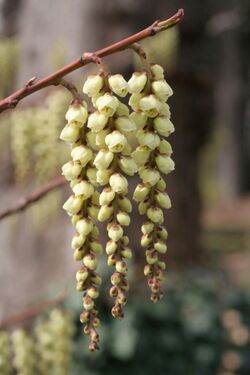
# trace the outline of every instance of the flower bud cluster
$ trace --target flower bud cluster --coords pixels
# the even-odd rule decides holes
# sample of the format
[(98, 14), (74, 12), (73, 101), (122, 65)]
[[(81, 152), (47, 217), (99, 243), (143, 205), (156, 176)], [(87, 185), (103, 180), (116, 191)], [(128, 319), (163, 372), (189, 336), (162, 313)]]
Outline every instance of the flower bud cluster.
[(174, 131), (174, 127), (170, 119), (170, 113), (167, 99), (174, 93), (165, 80), (163, 70), (159, 65), (155, 64), (151, 66), (151, 77), (148, 77), (146, 73), (134, 73), (129, 81), (129, 90), (131, 94), (130, 104), (135, 111), (131, 115), (136, 123), (138, 129), (136, 135), (138, 146), (132, 154), (133, 157), (138, 167), (138, 171), (141, 181), (137, 186), (134, 192), (133, 199), (138, 202), (139, 214), (147, 216), (147, 220), (142, 224), (142, 230), (141, 245), (146, 248), (146, 265), (144, 269), (144, 273), (148, 278), (148, 284), (152, 292), (151, 297), (152, 302), (159, 300), (162, 296), (161, 283), (164, 279), (164, 272), (166, 267), (165, 262), (160, 260), (161, 255), (166, 253), (167, 249), (166, 241), (168, 234), (163, 224), (164, 220), (163, 209), (167, 209), (171, 207), (171, 201), (166, 191), (166, 184), (161, 174), (167, 174), (174, 170), (174, 163), (171, 158), (172, 148), (169, 142), (164, 139)]
[(13, 363), (14, 367), (18, 374), (23, 375), (32, 375), (36, 373), (36, 366), (35, 347), (35, 343), (32, 337), (27, 334), (23, 329), (16, 329), (12, 334), (12, 341), (13, 359)]
[[(73, 193), (64, 204), (63, 208), (67, 211), (68, 215), (72, 217), (72, 223), (76, 230), (71, 245), (74, 250), (74, 260), (84, 263), (78, 272), (77, 270), (76, 277), (77, 282), (76, 287), (77, 291), (83, 292), (83, 306), (84, 310), (80, 317), (81, 322), (85, 325), (84, 330), (85, 334), (90, 335), (90, 350), (98, 349), (99, 336), (96, 330), (100, 323), (97, 316), (98, 312), (96, 308), (95, 301), (99, 294), (98, 288), (101, 283), (101, 278), (96, 272), (98, 263), (97, 258), (103, 251), (102, 246), (98, 240), (99, 231), (93, 220), (97, 218), (99, 199), (99, 193), (94, 190), (95, 179), (92, 173), (93, 165), (92, 163), (94, 155), (92, 150), (86, 143), (86, 133), (87, 129), (86, 125), (89, 120), (86, 104), (77, 102), (69, 107), (66, 116), (68, 123), (61, 132), (60, 138), (71, 145), (71, 160), (62, 166), (62, 173), (70, 183)], [(89, 83), (88, 90), (93, 90), (93, 88)], [(98, 85), (100, 80), (97, 80)]]
[(0, 374), (5, 375), (10, 375), (11, 373), (11, 356), (10, 341), (10, 337), (8, 333), (3, 331), (1, 332), (0, 333)]

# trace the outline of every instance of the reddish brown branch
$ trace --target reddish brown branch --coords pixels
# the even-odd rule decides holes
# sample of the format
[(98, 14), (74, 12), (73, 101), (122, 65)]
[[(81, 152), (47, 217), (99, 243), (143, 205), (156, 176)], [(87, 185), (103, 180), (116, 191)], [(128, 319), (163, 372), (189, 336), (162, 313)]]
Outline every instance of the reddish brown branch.
[(5, 218), (11, 215), (19, 212), (24, 210), (30, 205), (34, 203), (39, 200), (47, 194), (52, 190), (59, 187), (63, 185), (67, 182), (64, 178), (65, 177), (59, 176), (61, 177), (57, 177), (45, 184), (40, 187), (27, 196), (26, 197), (22, 197), (17, 203), (17, 204), (10, 208), (8, 208), (0, 212), (0, 220)]
[(41, 315), (50, 309), (59, 305), (63, 303), (67, 297), (67, 293), (65, 289), (57, 298), (43, 302), (43, 303), (36, 307), (33, 307), (24, 311), (20, 313), (7, 318), (1, 321), (0, 322), (0, 330), (7, 329), (5, 328), (12, 327), (25, 321), (33, 319)]
[[(20, 100), (48, 86), (60, 84), (62, 78), (66, 75), (78, 69), (83, 66), (93, 62), (93, 58), (91, 53), (86, 53), (74, 61), (51, 74), (37, 81), (35, 77), (31, 78), (24, 87), (21, 88), (4, 99), (0, 101), (0, 113), (8, 109), (16, 107)], [(175, 25), (181, 21), (184, 15), (184, 9), (179, 9), (177, 13), (167, 20), (154, 22), (153, 24), (141, 31), (129, 37), (122, 40), (97, 51), (92, 54), (98, 58), (100, 58), (112, 54), (130, 47), (134, 43), (138, 42), (141, 40), (154, 35), (159, 32), (163, 31)]]

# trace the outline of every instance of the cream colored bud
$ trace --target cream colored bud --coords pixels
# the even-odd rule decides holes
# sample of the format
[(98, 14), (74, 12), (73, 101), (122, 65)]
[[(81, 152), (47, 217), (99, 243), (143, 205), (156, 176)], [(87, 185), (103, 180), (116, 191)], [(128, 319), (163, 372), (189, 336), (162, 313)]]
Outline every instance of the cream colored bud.
[(67, 143), (75, 143), (80, 137), (80, 129), (77, 127), (71, 124), (67, 124), (62, 130), (59, 137), (61, 137), (59, 138)]
[(83, 263), (87, 268), (91, 270), (95, 270), (97, 267), (97, 260), (96, 256), (92, 254), (90, 254), (86, 255), (83, 259)]
[(70, 105), (68, 110), (66, 113), (65, 117), (68, 122), (69, 123), (76, 126), (81, 127), (85, 124), (88, 116), (88, 112), (86, 108), (83, 105), (79, 104), (72, 104), (74, 105)]
[(90, 75), (85, 82), (83, 86), (83, 93), (84, 93), (90, 97), (92, 97), (98, 94), (104, 85), (104, 80), (102, 76), (100, 75)]
[(115, 255), (111, 254), (113, 255), (109, 255), (107, 261), (107, 265), (110, 266), (115, 266), (116, 262), (116, 258)]
[(137, 128), (135, 123), (130, 117), (126, 116), (119, 116), (115, 121), (115, 125), (116, 129), (123, 133), (129, 133), (135, 131)]
[(138, 170), (137, 165), (133, 158), (130, 156), (121, 156), (119, 159), (118, 164), (121, 170), (125, 173), (130, 176), (133, 176), (137, 171)]
[[(132, 146), (128, 143), (127, 143), (122, 151), (122, 155), (127, 156), (131, 156), (132, 150)], [(129, 136), (127, 138), (127, 142), (131, 141), (129, 140)], [(131, 136), (133, 135), (131, 134), (129, 135)], [(133, 136), (133, 140), (135, 139)]]
[(108, 121), (109, 117), (104, 114), (97, 111), (89, 115), (87, 126), (89, 128), (95, 133), (99, 132), (99, 131), (103, 130), (106, 125)]
[(167, 209), (171, 208), (171, 202), (170, 198), (166, 192), (160, 192), (160, 191), (155, 193), (155, 198), (156, 202), (160, 205), (160, 207)]
[(138, 184), (136, 187), (136, 188), (133, 195), (133, 199), (138, 202), (140, 202), (144, 200), (149, 194), (150, 190), (148, 187), (143, 184)]
[(68, 199), (64, 204), (63, 207), (64, 211), (65, 209), (69, 215), (74, 215), (78, 213), (82, 207), (83, 200), (82, 197), (78, 197), (71, 195)]
[(161, 209), (157, 207), (149, 207), (147, 211), (147, 215), (149, 219), (155, 223), (162, 223), (164, 219), (163, 213)]
[(73, 236), (72, 240), (71, 245), (72, 248), (76, 250), (76, 249), (80, 248), (84, 244), (86, 240), (86, 236), (85, 236), (81, 234), (77, 233)]
[(102, 221), (101, 222), (105, 221), (109, 219), (113, 213), (114, 209), (112, 205), (110, 206), (106, 205), (102, 205), (100, 208), (98, 215), (98, 221)]
[(132, 109), (137, 112), (138, 111), (140, 111), (140, 101), (144, 96), (143, 94), (139, 93), (134, 93), (136, 94), (132, 94), (129, 99), (129, 104)]
[(148, 118), (144, 112), (133, 112), (130, 114), (130, 118), (136, 125), (137, 130), (144, 128), (144, 127), (147, 123), (147, 120)]
[(91, 233), (91, 237), (95, 239), (97, 239), (99, 235), (99, 230), (97, 226), (95, 225), (94, 225), (92, 230)]
[(100, 195), (99, 200), (99, 204), (102, 205), (109, 205), (110, 201), (111, 203), (115, 197), (115, 192), (109, 187), (105, 187), (107, 188), (104, 188)]
[(150, 203), (149, 199), (147, 199), (139, 203), (138, 208), (140, 215), (145, 215), (150, 205)]
[(94, 302), (91, 297), (87, 296), (86, 295), (83, 299), (83, 306), (86, 311), (89, 311), (93, 309), (94, 307)]
[(103, 252), (103, 248), (102, 244), (98, 241), (94, 240), (95, 241), (91, 240), (90, 243), (90, 247), (92, 251), (96, 254), (101, 255)]
[(119, 104), (119, 102), (117, 98), (109, 93), (105, 93), (105, 94), (97, 99), (96, 104), (98, 111), (104, 114), (109, 117), (113, 116), (117, 109)]
[(73, 189), (75, 185), (79, 183), (80, 181), (81, 183), (81, 179), (79, 178), (71, 181), (70, 182), (70, 188)]
[(116, 111), (116, 115), (119, 116), (129, 116), (129, 111), (130, 113), (128, 106), (123, 103), (119, 101), (118, 107)]
[(87, 209), (89, 216), (96, 220), (97, 220), (99, 211), (99, 207), (95, 205), (89, 205)]
[(129, 243), (129, 237), (127, 236), (123, 236), (120, 241), (121, 241), (123, 245), (127, 246)]
[(94, 107), (96, 107), (96, 102), (98, 98), (104, 95), (106, 91), (104, 90), (106, 89), (101, 89), (103, 90), (99, 91), (99, 93), (95, 94), (97, 95), (92, 96), (91, 100)]
[(132, 211), (132, 207), (131, 203), (129, 199), (125, 197), (120, 197), (118, 198), (118, 202), (119, 208), (123, 211), (124, 211), (128, 213), (131, 213)]
[(164, 192), (166, 189), (166, 185), (167, 187), (166, 183), (162, 177), (161, 177), (157, 183), (156, 186), (156, 188), (160, 191)]
[(92, 273), (91, 276), (91, 282), (97, 285), (101, 285), (102, 281), (102, 279), (98, 274), (94, 273)]
[(118, 223), (122, 225), (123, 226), (128, 226), (130, 223), (130, 217), (127, 213), (123, 211), (119, 211), (116, 216)]
[(157, 64), (153, 64), (155, 63), (151, 64), (150, 65), (152, 74), (154, 79), (156, 80), (160, 80), (164, 79), (164, 71), (163, 67)]
[(105, 142), (110, 152), (118, 153), (122, 151), (127, 142), (126, 137), (121, 133), (117, 130), (115, 130), (109, 134), (105, 137)]
[(79, 249), (75, 249), (73, 256), (74, 260), (77, 261), (81, 261), (86, 254), (86, 251), (81, 248), (82, 249), (77, 248)]
[(121, 97), (125, 97), (127, 95), (128, 91), (128, 84), (127, 82), (121, 74), (117, 74), (109, 76), (108, 81), (110, 89), (117, 95)]
[(88, 179), (91, 184), (96, 186), (98, 184), (97, 181), (97, 170), (98, 172), (97, 168), (93, 167), (90, 167), (86, 169), (86, 174)]
[(156, 80), (152, 82), (152, 90), (155, 95), (161, 100), (166, 101), (167, 98), (173, 95), (173, 91), (172, 89), (167, 82), (163, 79), (161, 80)]
[(156, 264), (158, 261), (158, 255), (156, 251), (148, 250), (150, 251), (146, 251), (146, 260), (149, 265)]
[(154, 119), (154, 129), (161, 135), (165, 137), (167, 137), (172, 133), (175, 131), (174, 125), (173, 124), (169, 118), (160, 116)]
[(77, 179), (79, 175), (80, 175), (82, 170), (82, 166), (78, 163), (74, 163), (71, 161), (69, 162), (68, 162), (62, 166), (62, 175), (64, 175), (65, 179), (69, 181)]
[(97, 144), (97, 133), (94, 133), (90, 131), (86, 133), (86, 138), (88, 146), (90, 146), (93, 150), (97, 151), (99, 150), (99, 146)]
[(154, 150), (155, 148), (159, 146), (160, 142), (160, 137), (156, 134), (155, 133), (150, 131), (146, 131), (141, 129), (141, 130), (138, 131), (136, 135), (138, 141), (141, 146), (147, 146), (150, 150)]
[(149, 276), (151, 273), (152, 275), (153, 269), (152, 265), (147, 264), (146, 266), (145, 264), (144, 270), (144, 274), (145, 276)]
[(93, 163), (96, 167), (99, 170), (103, 170), (107, 169), (110, 165), (114, 157), (114, 154), (110, 150), (103, 148), (97, 154), (95, 158)]
[(171, 156), (172, 152), (173, 152), (171, 144), (167, 141), (165, 140), (161, 140), (160, 144), (157, 149), (158, 149), (161, 154), (166, 154), (167, 156)]
[(118, 193), (119, 194), (126, 194), (128, 190), (128, 182), (126, 178), (122, 175), (119, 173), (114, 173), (116, 174), (112, 174), (109, 180), (110, 185), (114, 192)]
[(157, 233), (160, 237), (161, 239), (166, 240), (168, 237), (168, 233), (165, 227), (161, 226), (157, 226)]
[(94, 191), (94, 192), (91, 197), (91, 202), (92, 204), (99, 205), (99, 203), (100, 193), (98, 191)]
[(94, 187), (88, 181), (84, 180), (74, 186), (73, 191), (76, 196), (80, 196), (85, 200), (89, 198), (94, 192)]
[(147, 168), (142, 167), (139, 171), (139, 173), (140, 177), (145, 185), (145, 186), (150, 187), (156, 185), (160, 178), (160, 174), (157, 169), (147, 167)]
[(88, 311), (85, 311), (81, 313), (80, 316), (80, 321), (83, 325), (83, 323), (87, 323), (89, 321), (90, 315)]
[(95, 137), (96, 144), (100, 150), (101, 147), (102, 148), (106, 148), (106, 146), (105, 139), (108, 134), (109, 134), (110, 130), (107, 128), (102, 130), (97, 133), (96, 134), (96, 139)]
[(108, 234), (109, 238), (113, 240), (114, 241), (118, 241), (123, 235), (123, 230), (121, 226), (121, 225), (114, 223), (110, 226), (110, 227), (108, 231)]
[(78, 220), (79, 220), (83, 217), (82, 216), (81, 214), (75, 214), (77, 215), (73, 215), (71, 219), (72, 225), (75, 226)]
[(84, 282), (88, 277), (89, 273), (87, 268), (85, 267), (81, 268), (81, 269), (77, 271), (76, 276), (76, 280), (79, 282)]
[(150, 156), (150, 149), (146, 146), (138, 146), (134, 152), (132, 152), (132, 156), (135, 161), (137, 165), (137, 166), (141, 166), (145, 165), (148, 161)]
[(169, 157), (165, 155), (158, 155), (155, 159), (156, 164), (159, 169), (162, 173), (167, 174), (171, 172), (175, 169), (175, 164), (173, 160)]
[(106, 247), (106, 251), (107, 255), (111, 255), (115, 253), (117, 248), (117, 243), (115, 241), (111, 240), (107, 242)]
[(122, 275), (118, 272), (114, 272), (112, 276), (111, 277), (111, 281), (112, 285), (118, 285), (120, 284), (122, 279)]
[(159, 114), (161, 116), (169, 118), (171, 117), (171, 113), (170, 108), (168, 104), (169, 103), (166, 103), (162, 102), (162, 106), (160, 111)]
[(154, 243), (154, 248), (159, 252), (162, 254), (165, 254), (167, 250), (167, 246), (165, 242), (161, 240), (158, 240), (158, 241)]
[(148, 221), (144, 222), (141, 228), (143, 234), (148, 234), (152, 232), (154, 230), (155, 226), (153, 222), (151, 221)]
[(116, 264), (116, 271), (124, 275), (126, 275), (128, 271), (126, 263), (123, 261), (118, 261)]
[(111, 176), (113, 172), (113, 168), (109, 168), (109, 169), (102, 170), (98, 170), (96, 177), (97, 177), (97, 182), (102, 186), (108, 184), (110, 176)]
[(84, 283), (80, 282), (77, 282), (76, 285), (76, 291), (81, 292), (83, 292), (85, 290), (85, 286)]
[(93, 156), (93, 152), (87, 147), (83, 145), (79, 145), (81, 146), (74, 147), (71, 152), (71, 156), (74, 162), (78, 162), (84, 167), (86, 166), (89, 161), (91, 161), (91, 160)]
[(121, 252), (121, 254), (123, 257), (123, 258), (127, 259), (131, 259), (132, 257), (132, 252), (130, 248), (129, 247), (125, 247)]
[(92, 220), (91, 220), (87, 218), (83, 218), (79, 220), (78, 220), (76, 224), (76, 228), (77, 232), (86, 236), (91, 232), (93, 228), (93, 224)]
[(134, 72), (128, 82), (129, 90), (130, 94), (139, 93), (144, 89), (147, 82), (147, 76), (145, 72)]
[(94, 299), (98, 298), (99, 294), (99, 293), (96, 287), (92, 286), (93, 287), (88, 288), (87, 293), (87, 295), (91, 297), (93, 299)]
[(139, 104), (140, 108), (140, 110), (144, 111), (147, 116), (151, 118), (153, 118), (157, 116), (161, 110), (162, 104), (156, 97), (156, 96), (151, 94), (151, 95), (146, 96), (141, 99)]
[(152, 234), (150, 233), (146, 234), (142, 234), (144, 235), (141, 237), (141, 245), (142, 247), (146, 247), (152, 243), (153, 239)]

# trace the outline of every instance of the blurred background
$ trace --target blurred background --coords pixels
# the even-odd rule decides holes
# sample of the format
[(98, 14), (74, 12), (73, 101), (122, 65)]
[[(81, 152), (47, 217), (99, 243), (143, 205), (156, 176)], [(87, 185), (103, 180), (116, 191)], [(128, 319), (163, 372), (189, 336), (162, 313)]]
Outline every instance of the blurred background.
[[(246, 375), (250, 373), (250, 275), (249, 271), (250, 263), (250, 67), (250, 0), (167, 0), (108, 0), (104, 1), (92, 0), (0, 0), (0, 96), (4, 97), (35, 75), (40, 78), (76, 58), (84, 51), (94, 51), (144, 28), (157, 19), (167, 19), (180, 7), (185, 8), (185, 18), (179, 26), (146, 40), (142, 44), (151, 60), (164, 65), (167, 79), (175, 91), (170, 104), (176, 131), (170, 140), (173, 146), (176, 169), (167, 179), (168, 191), (172, 201), (172, 208), (167, 214), (167, 226), (169, 233), (167, 261), (168, 273), (165, 298), (156, 305), (151, 305), (143, 274), (144, 257), (138, 239), (139, 224), (135, 207), (133, 220), (138, 222), (130, 231), (135, 257), (131, 278), (132, 287), (124, 321), (119, 323), (109, 317), (110, 303), (107, 297), (110, 271), (106, 269), (104, 259), (101, 271), (105, 280), (100, 306), (103, 323), (101, 331), (101, 351), (90, 355), (78, 321), (81, 304), (81, 298), (74, 289), (74, 275), (77, 265), (73, 260), (70, 245), (73, 230), (60, 205), (69, 194), (69, 187), (60, 187), (24, 212), (0, 222), (0, 321), (61, 292), (66, 286), (71, 290), (65, 306), (71, 311), (75, 333), (72, 340), (73, 356), (69, 374), (107, 375), (127, 374), (150, 375), (155, 371), (160, 375)], [(20, 196), (24, 196), (40, 185), (59, 175), (61, 164), (69, 158), (69, 151), (57, 138), (64, 123), (64, 114), (70, 99), (66, 91), (53, 88), (42, 91), (22, 101), (16, 110), (5, 112), (0, 119), (0, 158), (1, 162), (0, 211), (15, 204)], [(113, 73), (122, 73), (128, 78), (138, 64), (131, 52), (126, 51), (105, 59)], [(80, 88), (85, 76), (96, 69), (91, 66), (73, 73), (69, 78)], [(26, 326), (37, 324), (32, 320)]]

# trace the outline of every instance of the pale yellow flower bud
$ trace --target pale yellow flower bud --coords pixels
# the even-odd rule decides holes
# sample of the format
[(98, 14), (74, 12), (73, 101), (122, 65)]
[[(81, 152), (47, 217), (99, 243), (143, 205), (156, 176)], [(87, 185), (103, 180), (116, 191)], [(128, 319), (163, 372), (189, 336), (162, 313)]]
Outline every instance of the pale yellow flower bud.
[(116, 110), (118, 107), (119, 102), (117, 98), (109, 93), (105, 93), (105, 94), (97, 99), (96, 104), (98, 111), (104, 114), (109, 117), (113, 116), (116, 111)]
[(114, 192), (118, 193), (119, 194), (126, 194), (128, 190), (128, 182), (126, 178), (119, 173), (112, 174), (109, 180), (110, 185)]
[(156, 192), (155, 195), (155, 199), (160, 206), (161, 207), (167, 209), (171, 208), (171, 202), (170, 198), (166, 192)]
[(149, 194), (150, 190), (148, 187), (143, 184), (138, 184), (136, 187), (136, 188), (133, 195), (133, 199), (138, 202), (140, 202), (144, 200)]
[(123, 257), (123, 258), (127, 259), (131, 259), (132, 257), (132, 252), (130, 248), (129, 247), (125, 247), (121, 252), (121, 254)]
[(84, 180), (74, 186), (73, 191), (76, 196), (80, 196), (85, 200), (89, 198), (94, 192), (94, 187), (88, 181)]
[(173, 95), (173, 91), (172, 89), (164, 79), (162, 80), (157, 80), (152, 82), (152, 90), (153, 92), (157, 97), (158, 98), (163, 101), (166, 101), (167, 98)]
[(97, 154), (95, 158), (93, 163), (99, 171), (100, 170), (106, 170), (110, 165), (114, 157), (114, 154), (108, 149), (102, 148)]
[(86, 255), (83, 259), (83, 263), (87, 268), (91, 270), (95, 270), (97, 267), (97, 260), (96, 256), (92, 254), (90, 254)]
[(161, 270), (166, 270), (166, 263), (163, 261), (159, 261), (158, 263), (158, 267), (159, 266)]
[(145, 215), (150, 205), (150, 201), (146, 199), (146, 200), (143, 201), (139, 203), (138, 208), (140, 215)]
[(129, 240), (128, 236), (123, 236), (121, 239), (121, 243), (122, 241), (123, 245), (127, 246), (129, 244)]
[(134, 152), (132, 152), (132, 156), (136, 163), (139, 167), (144, 165), (148, 162), (150, 155), (151, 150), (146, 146), (138, 146)]
[(150, 64), (151, 66), (151, 71), (154, 79), (156, 80), (160, 80), (164, 79), (164, 71), (163, 67), (157, 64)]
[(143, 234), (147, 234), (152, 232), (153, 231), (155, 226), (153, 222), (151, 221), (148, 221), (144, 222), (141, 228)]
[(160, 117), (160, 116), (154, 119), (154, 129), (161, 135), (165, 137), (167, 137), (175, 131), (174, 125), (173, 124), (169, 118), (165, 117)]
[(79, 220), (78, 220), (76, 224), (76, 228), (77, 232), (86, 236), (92, 231), (93, 227), (93, 225), (92, 220), (91, 220), (87, 218), (83, 218)]
[(69, 215), (74, 215), (78, 213), (82, 207), (83, 200), (82, 197), (78, 197), (71, 195), (68, 199), (64, 204), (63, 207), (64, 211), (65, 209)]
[(164, 155), (158, 155), (155, 159), (157, 166), (162, 173), (167, 174), (171, 172), (175, 169), (175, 164), (173, 160), (168, 156)]
[(102, 244), (98, 241), (94, 240), (95, 241), (91, 240), (90, 243), (90, 247), (92, 251), (96, 254), (101, 255), (103, 252), (103, 248)]
[(109, 255), (107, 261), (107, 265), (110, 266), (115, 266), (116, 263), (116, 259), (114, 255), (112, 254), (113, 255)]
[(129, 116), (129, 111), (130, 113), (128, 106), (123, 103), (119, 101), (118, 107), (116, 111), (116, 115), (119, 116)]
[(116, 216), (117, 221), (123, 226), (128, 226), (130, 223), (130, 217), (127, 213), (123, 211), (119, 211)]
[(146, 247), (152, 243), (153, 239), (152, 235), (150, 234), (152, 233), (146, 233), (148, 234), (143, 234), (143, 236), (141, 238), (141, 245), (142, 247)]
[(73, 215), (71, 219), (72, 225), (75, 226), (78, 220), (79, 220), (83, 217), (82, 216), (81, 214), (75, 214), (77, 215)]
[(115, 121), (115, 125), (116, 129), (123, 133), (127, 133), (135, 131), (137, 129), (136, 124), (135, 124), (130, 117), (126, 116), (119, 116)]
[(145, 264), (144, 270), (144, 274), (145, 276), (149, 276), (151, 273), (152, 275), (153, 269), (152, 265), (147, 264), (146, 266)]
[(97, 170), (98, 172), (97, 168), (93, 167), (90, 167), (86, 169), (86, 173), (87, 177), (91, 184), (92, 184), (96, 186), (98, 184), (97, 181)]
[(96, 177), (97, 177), (97, 182), (102, 186), (108, 184), (110, 176), (111, 176), (113, 172), (113, 168), (109, 168), (109, 169), (102, 170), (98, 170)]
[(164, 192), (166, 189), (166, 183), (163, 178), (160, 178), (156, 185), (156, 188), (161, 191)]
[(143, 182), (147, 187), (151, 187), (155, 185), (156, 185), (160, 178), (160, 174), (159, 171), (153, 168), (148, 167), (146, 168), (142, 167), (139, 171), (140, 178), (141, 178)]
[(123, 134), (116, 130), (114, 130), (114, 131), (107, 135), (105, 139), (105, 142), (109, 150), (115, 153), (118, 153), (122, 151), (127, 142), (126, 138)]
[(161, 239), (166, 240), (168, 237), (168, 233), (165, 227), (161, 226), (160, 226), (158, 227), (157, 228), (157, 232)]
[(88, 116), (88, 112), (86, 108), (83, 106), (79, 104), (72, 104), (74, 105), (70, 105), (68, 110), (66, 113), (65, 117), (69, 124), (76, 125), (76, 126), (81, 127), (85, 124)]
[(126, 213), (131, 213), (132, 211), (132, 207), (131, 203), (128, 198), (124, 197), (119, 197), (118, 202), (119, 208), (123, 211), (128, 212)]
[(87, 209), (89, 216), (96, 220), (97, 220), (99, 211), (99, 207), (95, 205), (89, 205)]
[(154, 243), (154, 248), (159, 252), (163, 254), (165, 254), (167, 250), (167, 246), (165, 242), (161, 240), (158, 240), (158, 241)]
[(110, 187), (106, 187), (101, 193), (99, 199), (99, 204), (102, 205), (109, 205), (110, 201), (111, 203), (115, 197), (115, 193)]
[(80, 175), (82, 170), (82, 166), (78, 163), (74, 163), (71, 161), (69, 162), (68, 162), (62, 166), (62, 175), (64, 175), (65, 179), (69, 181), (77, 179), (79, 175)]
[(162, 106), (160, 111), (159, 114), (161, 116), (166, 116), (164, 117), (170, 118), (171, 116), (170, 108), (168, 104), (169, 103), (166, 103), (162, 102)]
[(91, 278), (91, 282), (97, 285), (101, 285), (102, 281), (102, 279), (98, 274), (92, 273)]
[(136, 94), (132, 94), (129, 99), (129, 103), (130, 107), (134, 110), (132, 111), (136, 111), (136, 112), (140, 110), (140, 101), (144, 96), (143, 94), (139, 93), (134, 93)]
[(103, 89), (100, 91), (98, 92), (100, 93), (95, 94), (97, 95), (92, 96), (91, 100), (94, 107), (96, 107), (96, 103), (97, 99), (104, 95), (106, 91)]
[(116, 271), (125, 275), (127, 274), (128, 270), (125, 262), (123, 261), (118, 261), (116, 264)]
[(73, 257), (75, 261), (81, 261), (83, 258), (85, 254), (86, 256), (86, 251), (81, 248), (82, 249), (76, 249), (74, 252)]
[(99, 203), (100, 193), (98, 191), (94, 191), (94, 192), (91, 197), (91, 202), (92, 204), (99, 205)]
[(165, 140), (161, 140), (160, 144), (157, 149), (158, 149), (161, 154), (166, 154), (167, 156), (171, 156), (172, 152), (173, 152), (171, 144)]
[(85, 82), (83, 86), (83, 92), (90, 97), (92, 97), (98, 94), (104, 85), (104, 80), (102, 76), (98, 75), (90, 75)]
[(144, 112), (133, 112), (130, 114), (130, 118), (136, 125), (137, 130), (141, 129), (146, 125), (147, 121), (148, 118)]
[(105, 139), (108, 134), (109, 134), (110, 130), (107, 128), (102, 130), (97, 133), (96, 132), (96, 136), (95, 140), (96, 144), (98, 147), (98, 149), (102, 148), (106, 148), (106, 146)]
[(139, 104), (140, 106), (140, 110), (144, 111), (145, 113), (148, 117), (153, 118), (157, 116), (161, 110), (162, 104), (156, 97), (156, 96), (151, 94), (151, 95), (146, 96), (141, 99)]
[(108, 81), (110, 89), (117, 95), (121, 97), (125, 97), (127, 95), (128, 91), (128, 84), (127, 82), (121, 74), (117, 74), (109, 76)]
[(147, 82), (147, 76), (145, 72), (134, 72), (128, 82), (129, 90), (130, 93), (132, 94), (136, 93), (140, 93), (144, 88)]
[(149, 265), (156, 264), (158, 261), (158, 255), (156, 251), (155, 252), (151, 250), (147, 251), (146, 252), (146, 260)]
[(105, 221), (109, 219), (113, 213), (114, 209), (112, 205), (110, 206), (106, 205), (102, 205), (100, 208), (98, 215), (98, 221), (102, 221), (101, 222)]
[(163, 213), (161, 209), (157, 207), (149, 207), (147, 211), (147, 215), (149, 219), (155, 223), (162, 223), (164, 218)]
[(83, 300), (83, 306), (86, 311), (89, 311), (93, 309), (94, 307), (94, 302), (91, 297), (87, 296), (85, 296)]
[(97, 143), (97, 133), (94, 133), (90, 131), (88, 133), (87, 131), (86, 138), (88, 146), (90, 146), (93, 150), (98, 151), (100, 147), (99, 146)]
[(99, 294), (99, 293), (96, 287), (92, 286), (93, 287), (88, 288), (87, 293), (87, 295), (93, 299), (94, 299), (98, 298)]
[(103, 130), (106, 125), (108, 121), (109, 117), (104, 114), (97, 111), (89, 115), (87, 126), (89, 128), (95, 133), (99, 132), (99, 131)]
[(84, 244), (86, 240), (86, 236), (85, 236), (82, 234), (76, 233), (73, 237), (71, 243), (71, 247), (76, 250), (77, 249), (84, 245)]
[(79, 145), (81, 146), (74, 147), (71, 152), (71, 156), (74, 162), (78, 162), (84, 167), (86, 166), (88, 162), (92, 159), (93, 155), (93, 152), (87, 147), (83, 145)]
[(71, 124), (67, 124), (62, 130), (60, 136), (59, 136), (61, 140), (65, 141), (67, 143), (75, 143), (80, 137), (80, 129), (77, 127)]
[(108, 231), (108, 235), (110, 239), (117, 242), (123, 235), (123, 230), (121, 226), (121, 225), (114, 223), (109, 227)]
[(138, 141), (141, 146), (146, 146), (150, 149), (153, 150), (160, 145), (160, 137), (156, 134), (155, 133), (150, 131), (146, 131), (141, 129), (141, 130), (138, 131), (136, 135)]
[(111, 240), (107, 242), (106, 247), (106, 251), (107, 255), (111, 255), (115, 253), (117, 248), (117, 243), (115, 241)]
[(95, 225), (94, 225), (92, 230), (91, 233), (92, 238), (97, 239), (99, 235), (99, 230), (97, 226)]
[(81, 268), (81, 269), (77, 271), (76, 276), (76, 280), (79, 282), (84, 282), (88, 277), (89, 273), (86, 267), (85, 267)]
[(121, 156), (119, 159), (118, 164), (122, 171), (127, 174), (127, 175), (132, 176), (136, 173), (138, 169), (137, 165), (134, 160), (131, 156)]

